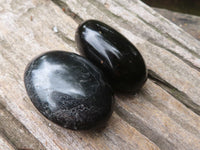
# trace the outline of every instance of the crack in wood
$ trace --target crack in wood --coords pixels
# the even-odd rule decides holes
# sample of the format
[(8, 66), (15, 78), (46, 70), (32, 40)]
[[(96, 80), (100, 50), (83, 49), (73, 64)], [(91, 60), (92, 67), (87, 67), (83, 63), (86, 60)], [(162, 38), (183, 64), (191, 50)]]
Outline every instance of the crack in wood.
[[(1, 126), (0, 128), (0, 137), (4, 138), (6, 141), (6, 143), (7, 141), (9, 145), (12, 146), (13, 149), (17, 150), (17, 148), (15, 144), (13, 143), (12, 142), (8, 136), (6, 134), (3, 128)], [(0, 103), (1, 106), (0, 107), (2, 107), (2, 104)], [(3, 105), (3, 107), (4, 107), (4, 106)]]
[[(41, 143), (34, 137), (33, 136), (26, 127), (13, 116), (0, 101), (0, 133), (3, 133), (6, 138), (7, 136), (8, 141), (9, 141), (18, 149), (26, 148), (30, 148), (30, 144), (32, 148), (33, 147), (43, 150), (44, 149), (45, 149)], [(0, 98), (1, 99), (2, 99), (1, 95)], [(30, 143), (31, 141), (31, 145)]]
[[(193, 126), (189, 123), (191, 122), (183, 121), (182, 122), (182, 118), (176, 114), (175, 114), (172, 112), (167, 112), (160, 106), (156, 103), (153, 102), (154, 100), (146, 91), (142, 90), (140, 92), (146, 101), (148, 101), (158, 109), (162, 112), (166, 114), (174, 121), (178, 124), (185, 130), (186, 130), (191, 133), (195, 136), (199, 137), (200, 139), (200, 134), (199, 130), (198, 130)], [(162, 90), (166, 91), (163, 89), (162, 89)], [(169, 106), (168, 109), (170, 109)], [(156, 86), (158, 86), (157, 84)]]
[[(174, 51), (170, 49), (166, 48), (165, 49), (170, 52), (175, 56), (180, 59), (185, 63), (191, 67), (192, 68), (200, 72), (200, 68), (196, 66), (191, 62), (188, 60), (184, 58), (180, 55)], [(158, 44), (157, 46), (159, 46)], [(161, 46), (161, 48), (162, 48), (162, 47)], [(163, 48), (164, 48), (164, 47), (163, 46)]]
[(156, 73), (149, 69), (148, 72), (148, 78), (152, 80), (156, 84), (166, 91), (171, 95), (178, 100), (188, 108), (197, 114), (200, 115), (200, 106), (192, 101), (192, 99), (185, 93), (179, 90), (175, 87), (163, 79), (158, 75)]
[(131, 113), (131, 114), (118, 104), (116, 104), (114, 110), (121, 118), (129, 124), (136, 129), (150, 140), (161, 149), (163, 150), (176, 149), (176, 146), (167, 139), (162, 135), (155, 130), (150, 128), (144, 121), (134, 114)]
[(161, 45), (161, 44), (154, 42), (156, 41), (150, 40), (149, 41), (149, 42), (163, 49), (164, 49), (174, 55), (174, 56), (178, 58), (184, 63), (188, 65), (192, 68), (200, 72), (200, 68), (199, 67), (194, 65), (193, 63), (186, 59), (182, 56), (174, 51)]
[(52, 2), (53, 2), (63, 10), (63, 12), (69, 16), (74, 20), (76, 20), (74, 21), (79, 24), (84, 21), (83, 20), (79, 15), (78, 15), (71, 10), (68, 5), (61, 0), (52, 0)]
[(147, 25), (153, 29), (158, 32), (163, 36), (172, 41), (189, 52), (194, 56), (198, 58), (200, 58), (200, 55), (197, 53), (193, 51), (186, 46), (184, 45), (180, 42), (167, 33), (164, 33), (157, 28), (153, 25), (144, 20), (143, 18), (138, 15), (136, 15), (137, 17)]
[(75, 41), (74, 41), (69, 38), (68, 37), (67, 35), (58, 29), (58, 30), (55, 34), (65, 42), (69, 45), (75, 48), (76, 48), (76, 51), (78, 51), (78, 48), (77, 50), (76, 45)]
[(192, 62), (186, 59), (182, 56), (174, 51), (170, 49), (165, 47), (157, 42), (154, 41), (154, 39), (148, 39), (149, 42), (154, 45), (159, 47), (160, 48), (161, 48), (169, 52), (179, 59), (184, 63), (186, 64), (197, 71), (199, 71), (200, 73), (200, 68), (199, 67), (194, 65)]

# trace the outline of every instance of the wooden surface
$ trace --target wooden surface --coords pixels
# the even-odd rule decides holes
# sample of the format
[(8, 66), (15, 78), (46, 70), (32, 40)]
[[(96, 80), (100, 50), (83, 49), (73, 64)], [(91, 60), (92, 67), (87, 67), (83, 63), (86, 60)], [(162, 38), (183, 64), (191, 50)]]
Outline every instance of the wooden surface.
[(152, 8), (155, 10), (166, 18), (168, 19), (183, 29), (194, 37), (198, 40), (200, 41), (200, 16), (196, 16), (188, 14), (181, 13), (168, 10), (159, 8)]
[[(15, 149), (28, 150), (32, 149), (64, 150), (70, 149), (81, 150), (87, 150), (91, 149), (102, 150), (106, 149), (121, 150), (155, 150), (159, 149), (166, 150), (196, 150), (200, 149), (200, 48), (200, 42), (138, 0), (39, 0), (1, 0), (0, 3), (0, 150), (11, 150)], [(32, 58), (46, 51), (53, 50), (61, 50), (79, 53), (74, 42), (74, 37), (75, 31), (79, 23), (87, 19), (98, 19), (110, 25), (126, 36), (139, 50), (143, 55), (149, 70), (149, 78), (142, 90), (136, 95), (115, 95), (116, 100), (114, 112), (105, 129), (93, 131), (76, 132), (59, 127), (46, 119), (38, 112), (29, 99), (25, 91), (23, 80), (23, 73), (26, 66)]]

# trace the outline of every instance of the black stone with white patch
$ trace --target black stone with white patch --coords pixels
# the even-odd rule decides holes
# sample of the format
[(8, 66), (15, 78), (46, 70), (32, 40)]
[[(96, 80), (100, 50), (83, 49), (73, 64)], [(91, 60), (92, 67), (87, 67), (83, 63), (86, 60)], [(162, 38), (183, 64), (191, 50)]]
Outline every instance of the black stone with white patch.
[(107, 121), (112, 112), (113, 98), (113, 93), (110, 87), (107, 83), (101, 71), (91, 63), (84, 58), (75, 54), (67, 52), (59, 51), (51, 51), (53, 52), (48, 52), (36, 58), (27, 66), (24, 77), (25, 86), (28, 94), (32, 102), (35, 106), (45, 117), (63, 127), (76, 130), (80, 130), (89, 129), (103, 123)]

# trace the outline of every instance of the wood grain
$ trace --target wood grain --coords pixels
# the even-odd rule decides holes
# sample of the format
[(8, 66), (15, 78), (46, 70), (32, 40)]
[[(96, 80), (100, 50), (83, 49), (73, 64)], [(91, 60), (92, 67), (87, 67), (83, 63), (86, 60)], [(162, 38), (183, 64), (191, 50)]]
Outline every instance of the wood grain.
[[(59, 150), (72, 149), (141, 149), (145, 150), (156, 149), (166, 149), (195, 150), (200, 149), (200, 83), (200, 43), (191, 36), (138, 0), (115, 0), (111, 1), (95, 0), (54, 0), (52, 1), (48, 0), (40, 1), (32, 0), (28, 1), (24, 0), (11, 0), (0, 2), (0, 96), (0, 135), (0, 149), (39, 149)], [(79, 23), (87, 19), (98, 19), (112, 26), (127, 37), (139, 50), (145, 58), (149, 71), (149, 79), (142, 90), (137, 95), (123, 95), (115, 94), (116, 101), (114, 113), (108, 123), (103, 129), (80, 132), (76, 132), (62, 128), (45, 119), (36, 109), (30, 101), (25, 91), (23, 81), (23, 76), (24, 70), (29, 61), (38, 55), (46, 51), (55, 50), (61, 50), (79, 53), (74, 42), (74, 37), (76, 29)]]
[(1, 147), (0, 148), (3, 150), (16, 150), (16, 146), (15, 148), (13, 144), (12, 146), (12, 142), (11, 144), (10, 142), (2, 133), (1, 131), (0, 138), (0, 145)]

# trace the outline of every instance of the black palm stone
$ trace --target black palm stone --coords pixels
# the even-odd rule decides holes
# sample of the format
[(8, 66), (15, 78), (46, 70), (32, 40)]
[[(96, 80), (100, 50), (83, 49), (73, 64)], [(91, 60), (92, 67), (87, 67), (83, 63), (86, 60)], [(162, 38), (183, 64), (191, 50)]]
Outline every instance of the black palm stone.
[(28, 94), (32, 102), (35, 106), (45, 117), (63, 127), (76, 130), (88, 129), (94, 127), (107, 121), (112, 112), (113, 99), (113, 95), (112, 91), (110, 87), (105, 80), (103, 75), (101, 71), (96, 67), (84, 58), (75, 54), (61, 51), (51, 51), (53, 52), (48, 52), (36, 58), (27, 66), (24, 77), (25, 86)]
[(131, 92), (133, 93), (139, 90), (144, 84), (147, 79), (147, 72), (144, 60), (139, 52), (135, 46), (130, 42), (122, 35), (118, 32), (109, 26), (99, 21), (93, 20), (88, 20), (81, 24), (78, 28), (76, 34), (76, 40), (79, 50), (94, 64), (102, 70), (108, 79), (113, 88), (118, 91), (125, 92)]

